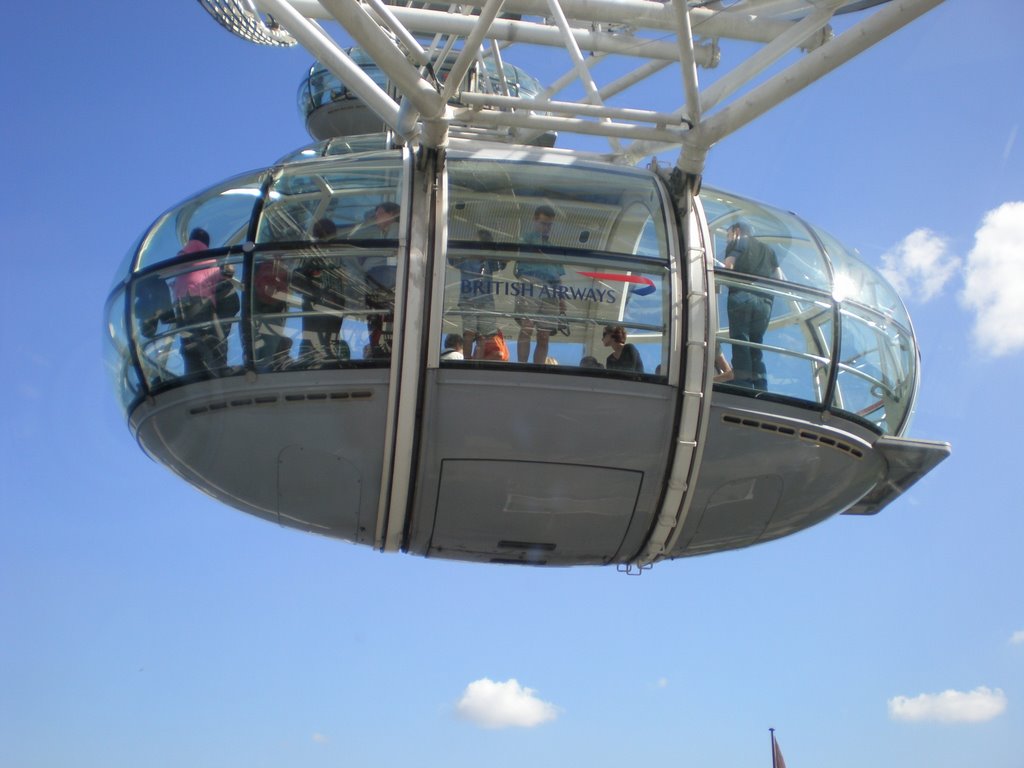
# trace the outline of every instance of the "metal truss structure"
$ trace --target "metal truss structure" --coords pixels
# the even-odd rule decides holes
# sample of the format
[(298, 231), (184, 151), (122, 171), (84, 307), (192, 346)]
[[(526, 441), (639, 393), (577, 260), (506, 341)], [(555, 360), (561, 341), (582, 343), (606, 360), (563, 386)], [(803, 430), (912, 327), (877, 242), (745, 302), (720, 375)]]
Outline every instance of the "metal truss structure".
[[(689, 174), (701, 175), (709, 147), (937, 5), (943, 0), (522, 0), (475, 0), (454, 3), (371, 0), (198, 0), (224, 27), (252, 42), (271, 45), (303, 45), (406, 142), (432, 147), (445, 146), (450, 136), (470, 136), (525, 143), (540, 134), (553, 131), (605, 137), (611, 158), (628, 163), (679, 147), (678, 168)], [(470, 68), (497, 70), (499, 85), (506, 54), (511, 48), (518, 66), (561, 64), (564, 74), (544, 84), (542, 95), (526, 98), (501, 85), (463, 91)], [(324, 22), (337, 22), (355, 45), (363, 49), (389, 78), (393, 89), (382, 88), (345, 53), (346, 47), (327, 32)], [(654, 109), (649, 102), (653, 90), (666, 107)]]

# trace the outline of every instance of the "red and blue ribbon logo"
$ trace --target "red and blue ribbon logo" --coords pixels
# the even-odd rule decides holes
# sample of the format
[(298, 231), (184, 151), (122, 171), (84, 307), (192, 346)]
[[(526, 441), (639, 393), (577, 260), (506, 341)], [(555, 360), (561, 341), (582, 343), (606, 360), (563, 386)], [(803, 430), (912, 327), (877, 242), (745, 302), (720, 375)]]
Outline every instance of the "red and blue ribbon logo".
[(578, 272), (579, 275), (607, 282), (617, 282), (629, 284), (633, 287), (633, 293), (638, 296), (648, 296), (656, 291), (656, 286), (652, 280), (643, 276), (608, 273), (592, 272)]

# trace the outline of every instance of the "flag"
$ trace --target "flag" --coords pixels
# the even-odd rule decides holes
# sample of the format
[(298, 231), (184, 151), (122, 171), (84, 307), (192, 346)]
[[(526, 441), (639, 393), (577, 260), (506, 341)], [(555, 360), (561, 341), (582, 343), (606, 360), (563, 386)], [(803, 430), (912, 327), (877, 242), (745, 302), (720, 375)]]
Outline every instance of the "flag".
[(774, 735), (774, 731), (773, 729), (771, 734), (772, 742), (772, 764), (773, 768), (787, 768), (777, 741)]

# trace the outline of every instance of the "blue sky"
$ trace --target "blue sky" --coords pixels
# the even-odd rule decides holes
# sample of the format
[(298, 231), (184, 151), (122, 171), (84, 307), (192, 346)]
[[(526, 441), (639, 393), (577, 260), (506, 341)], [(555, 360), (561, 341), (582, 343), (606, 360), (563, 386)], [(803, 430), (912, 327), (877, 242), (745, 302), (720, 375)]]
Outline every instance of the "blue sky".
[[(115, 403), (100, 358), (101, 309), (116, 267), (136, 236), (165, 208), (211, 183), (269, 162), (308, 140), (293, 104), (308, 54), (252, 47), (224, 33), (195, 3), (109, 2), (100, 8), (59, 0), (44, 7), (18, 3), (6, 12), (0, 131), (9, 169), (0, 217), (5, 235), (8, 319), (3, 337), (0, 577), (0, 764), (11, 766), (470, 766), (667, 764), (689, 766), (767, 766), (772, 726), (790, 767), (1024, 766), (1024, 583), (1020, 571), (1024, 510), (1017, 480), (1020, 415), (1011, 394), (1024, 375), (1024, 102), (1023, 6), (1015, 1), (948, 2), (711, 150), (705, 182), (791, 210), (828, 230), (902, 283), (923, 352), (924, 379), (912, 435), (952, 442), (953, 457), (875, 518), (836, 518), (788, 539), (743, 551), (666, 563), (636, 578), (608, 569), (543, 570), (479, 566), (389, 555), (275, 527), (210, 501), (146, 458), (133, 443)], [(502, 728), (483, 727), (504, 700)]]

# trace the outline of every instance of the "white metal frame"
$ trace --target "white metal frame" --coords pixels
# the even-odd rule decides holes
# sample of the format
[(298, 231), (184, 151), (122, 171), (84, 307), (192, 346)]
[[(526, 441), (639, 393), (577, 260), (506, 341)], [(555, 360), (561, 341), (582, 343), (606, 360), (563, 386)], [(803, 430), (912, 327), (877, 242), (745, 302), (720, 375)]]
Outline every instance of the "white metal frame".
[[(223, 26), (246, 39), (266, 45), (300, 44), (339, 78), (406, 143), (442, 147), (452, 135), (492, 136), (525, 143), (547, 130), (606, 137), (611, 158), (627, 163), (679, 147), (678, 166), (687, 173), (701, 174), (710, 147), (837, 67), (942, 2), (938, 0), (560, 0), (472, 0), (450, 4), (380, 0), (198, 0)], [(565, 53), (569, 70), (548, 85), (538, 99), (507, 94), (456, 92), (467, 70), (490, 56), (500, 72), (505, 51), (512, 47), (542, 46), (546, 57)], [(344, 52), (349, 42), (339, 43), (321, 23), (334, 22), (385, 71), (399, 95), (397, 100), (379, 87)], [(659, 84), (659, 94), (669, 105), (629, 104), (630, 89), (673, 64), (679, 68), (677, 99)], [(611, 59), (636, 63), (628, 72), (600, 81), (599, 73)], [(722, 59), (730, 61), (703, 87), (697, 71), (718, 69)], [(453, 56), (449, 77), (442, 86), (433, 76)], [(578, 83), (582, 94), (577, 100), (553, 97)], [(843, 15), (845, 31), (836, 35), (832, 26)], [(528, 70), (532, 52), (517, 58)]]

